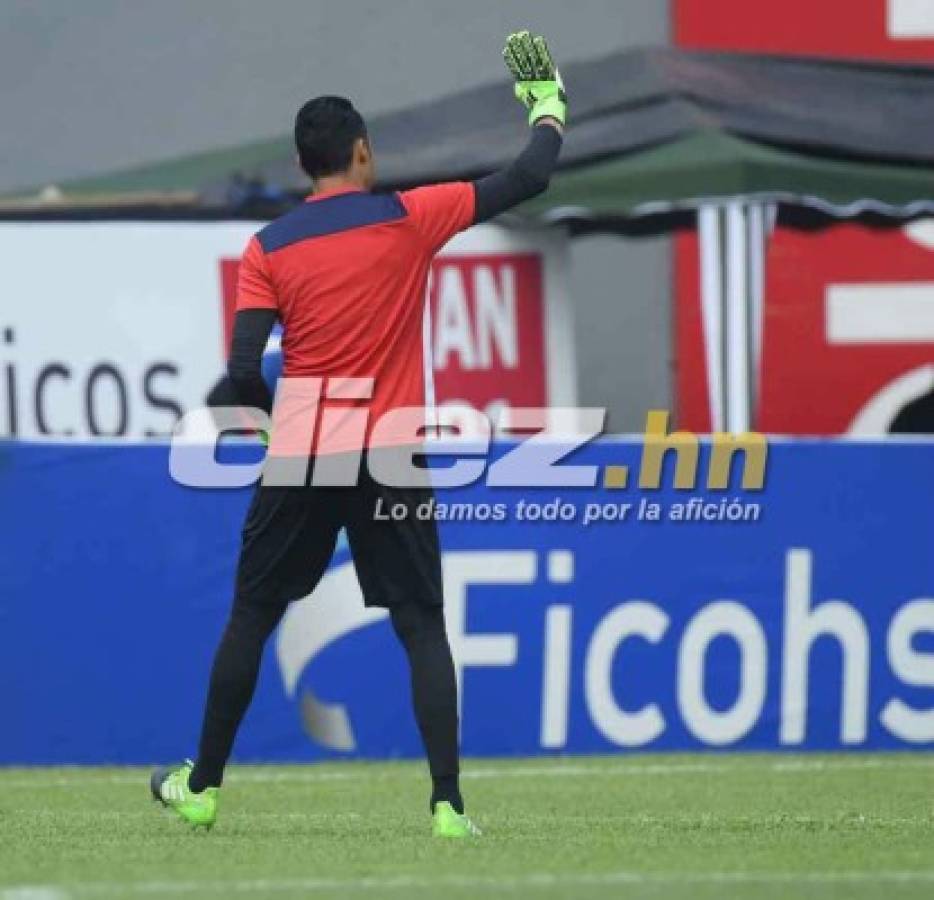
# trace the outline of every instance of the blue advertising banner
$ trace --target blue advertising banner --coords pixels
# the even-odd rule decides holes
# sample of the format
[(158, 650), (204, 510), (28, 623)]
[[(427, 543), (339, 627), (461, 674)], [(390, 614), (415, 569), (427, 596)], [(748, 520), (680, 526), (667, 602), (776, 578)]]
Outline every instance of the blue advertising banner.
[[(462, 690), (462, 749), (469, 755), (720, 749), (797, 750), (931, 748), (934, 744), (934, 467), (931, 445), (772, 441), (764, 490), (742, 490), (737, 465), (727, 489), (706, 488), (710, 449), (702, 446), (697, 489), (674, 489), (674, 460), (667, 460), (661, 489), (615, 488), (610, 466), (639, 470), (642, 442), (605, 440), (573, 453), (572, 464), (598, 466), (598, 488), (496, 488), (483, 483), (439, 492), (433, 511), (442, 531), (447, 617)], [(211, 657), (229, 605), (239, 532), (250, 490), (192, 490), (170, 480), (166, 446), (73, 446), (6, 443), (0, 451), (0, 764), (139, 763), (177, 759), (194, 749)], [(240, 761), (294, 761), (351, 755), (370, 758), (419, 755), (404, 659), (382, 611), (364, 609), (347, 549), (342, 544), (315, 595), (294, 603), (267, 650), (257, 696), (237, 743)]]

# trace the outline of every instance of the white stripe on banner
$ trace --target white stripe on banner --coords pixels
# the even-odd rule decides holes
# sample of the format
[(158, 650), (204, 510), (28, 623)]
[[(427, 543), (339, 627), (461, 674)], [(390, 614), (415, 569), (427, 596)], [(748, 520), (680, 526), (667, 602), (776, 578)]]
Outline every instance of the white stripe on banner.
[(829, 285), (826, 292), (826, 327), (827, 339), (831, 344), (874, 343), (934, 343), (934, 283), (868, 283), (864, 284), (839, 284)]
[(887, 32), (890, 37), (898, 39), (914, 39), (934, 37), (934, 0), (887, 0)]

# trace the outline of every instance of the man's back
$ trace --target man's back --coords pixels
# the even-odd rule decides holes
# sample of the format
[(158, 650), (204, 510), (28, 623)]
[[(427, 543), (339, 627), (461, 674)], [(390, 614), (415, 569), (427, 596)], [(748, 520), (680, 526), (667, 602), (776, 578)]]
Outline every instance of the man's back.
[(474, 216), (474, 190), (469, 183), (449, 183), (396, 194), (379, 194), (349, 189), (313, 195), (300, 206), (262, 229), (248, 245), (241, 267), (237, 309), (274, 309), (283, 325), (284, 376), (289, 377), (348, 377), (373, 379), (373, 395), (368, 402), (371, 424), (389, 409), (424, 405), (423, 313), (430, 262), (434, 254), (454, 234), (470, 225)]

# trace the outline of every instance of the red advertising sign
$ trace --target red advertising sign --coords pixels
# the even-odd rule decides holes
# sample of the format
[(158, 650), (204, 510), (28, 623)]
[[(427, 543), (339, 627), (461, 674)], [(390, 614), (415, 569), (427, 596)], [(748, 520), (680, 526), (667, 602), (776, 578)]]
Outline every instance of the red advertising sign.
[[(847, 223), (817, 234), (780, 229), (770, 238), (767, 255), (766, 302), (758, 428), (769, 432), (799, 434), (845, 433), (860, 415), (874, 404), (887, 403), (880, 413), (883, 430), (899, 410), (913, 399), (910, 380), (903, 391), (896, 390), (900, 381), (934, 362), (934, 229), (924, 222), (905, 230), (878, 231)], [(684, 238), (677, 260), (679, 303), (676, 338), (679, 348), (679, 392), (684, 426), (707, 429), (709, 420), (700, 314), (696, 237)], [(929, 379), (917, 379), (919, 392), (927, 389)]]
[[(911, 374), (934, 360), (934, 334), (928, 326), (934, 315), (934, 242), (925, 239), (926, 223), (908, 229), (878, 230), (843, 223), (816, 234), (780, 229), (769, 238), (766, 265), (764, 336), (758, 428), (779, 433), (832, 434), (846, 431), (866, 420), (865, 411), (885, 395), (889, 410), (871, 421), (882, 430), (901, 406), (926, 388), (924, 379), (911, 381)], [(754, 3), (743, 0), (674, 0), (674, 38), (680, 46), (690, 48), (934, 62), (934, 2), (927, 0), (788, 0)], [(703, 344), (700, 323), (697, 243), (694, 234), (676, 239), (676, 343), (680, 424), (695, 431), (709, 428)]]
[(761, 52), (765, 53), (934, 62), (934, 4), (927, 0), (771, 0), (674, 0), (674, 33), (676, 45), (686, 48)]
[(440, 257), (433, 262), (430, 291), (431, 315), (431, 344), (434, 367), (436, 400), (440, 403), (457, 399), (483, 410), (494, 404), (513, 406), (543, 406), (547, 404), (544, 338), (544, 316), (541, 257), (533, 254), (498, 254), (500, 255)]

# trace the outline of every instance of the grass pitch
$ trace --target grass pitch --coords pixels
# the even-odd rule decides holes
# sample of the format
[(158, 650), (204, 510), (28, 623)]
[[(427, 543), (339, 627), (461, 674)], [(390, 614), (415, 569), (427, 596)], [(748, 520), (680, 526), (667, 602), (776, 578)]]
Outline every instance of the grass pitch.
[(429, 837), (426, 777), (422, 765), (406, 763), (233, 768), (222, 792), (219, 823), (211, 834), (194, 833), (148, 798), (148, 771), (131, 769), (0, 769), (0, 900), (85, 900), (89, 898), (383, 898), (589, 898), (752, 897), (929, 898), (934, 896), (934, 755), (833, 756), (653, 756), (469, 762), (465, 766), (464, 788), (469, 810), (484, 830), (483, 839), (468, 843), (440, 842)]

